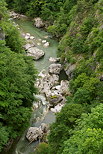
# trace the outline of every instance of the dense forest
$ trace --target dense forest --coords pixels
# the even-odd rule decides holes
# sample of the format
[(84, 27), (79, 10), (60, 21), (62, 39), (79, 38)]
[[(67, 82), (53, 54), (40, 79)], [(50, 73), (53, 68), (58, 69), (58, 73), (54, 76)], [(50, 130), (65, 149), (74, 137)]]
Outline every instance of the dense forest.
[(29, 124), (29, 122), (31, 115), (31, 109), (32, 103), (34, 99), (33, 97), (33, 93), (36, 93), (36, 88), (34, 87), (34, 83), (36, 79), (36, 76), (37, 72), (34, 67), (34, 66), (30, 57), (25, 56), (25, 53), (22, 47), (23, 45), (23, 40), (22, 40), (18, 31), (12, 24), (13, 23), (8, 20), (9, 19), (8, 10), (7, 12), (6, 3), (2, 0), (0, 2), (0, 151), (5, 147), (3, 146), (8, 146), (12, 141), (18, 137), (20, 137)]
[[(33, 66), (32, 62), (30, 58), (26, 57), (22, 47), (24, 41), (20, 38), (19, 33), (12, 25), (8, 19), (8, 15), (7, 8), (26, 15), (33, 18), (40, 16), (44, 21), (48, 21), (49, 25), (46, 30), (59, 40), (58, 52), (58, 56), (61, 58), (61, 62), (65, 69), (70, 65), (75, 65), (75, 68), (71, 74), (69, 78), (69, 85), (68, 90), (70, 94), (67, 98), (66, 105), (62, 108), (61, 112), (57, 114), (55, 123), (51, 124), (50, 133), (48, 137), (48, 143), (40, 143), (35, 154), (103, 154), (103, 82), (103, 0), (12, 0), (6, 0), (6, 4), (3, 0), (0, 1), (0, 27), (5, 35), (5, 39), (0, 40), (0, 79), (0, 126), (0, 152), (10, 139), (14, 139), (24, 131), (28, 124), (29, 119), (31, 111), (30, 109), (32, 104), (33, 98), (32, 94), (36, 92), (36, 88), (32, 86), (36, 78), (36, 71)], [(24, 126), (20, 124), (23, 122)]]

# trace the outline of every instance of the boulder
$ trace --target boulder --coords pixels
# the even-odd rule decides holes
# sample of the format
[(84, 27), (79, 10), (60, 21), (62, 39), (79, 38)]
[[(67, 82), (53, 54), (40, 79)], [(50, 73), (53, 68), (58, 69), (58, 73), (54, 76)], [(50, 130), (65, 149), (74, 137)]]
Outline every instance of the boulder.
[(54, 64), (56, 63), (52, 64), (49, 66), (49, 71), (48, 69), (49, 73), (54, 74), (59, 74), (62, 69), (62, 65), (60, 64)]
[(43, 130), (42, 132), (41, 128), (35, 127), (30, 127), (26, 135), (26, 138), (31, 142), (35, 141), (42, 138), (43, 136)]
[(51, 95), (51, 91), (52, 87), (56, 85), (57, 83), (58, 85), (59, 77), (59, 76), (55, 74), (51, 74), (51, 75), (44, 70), (40, 72), (38, 76), (39, 76), (39, 80), (38, 78), (37, 81), (36, 85), (39, 89), (40, 93), (45, 94), (47, 98)]
[(33, 40), (34, 38), (34, 36), (30, 36), (30, 39)]
[(50, 57), (49, 60), (51, 63), (55, 63), (60, 61), (60, 58), (58, 58)]
[(35, 23), (34, 24), (37, 28), (41, 28), (44, 27), (44, 24), (41, 18), (39, 17), (38, 17), (34, 19)]
[(71, 79), (73, 75), (73, 71), (75, 70), (76, 66), (76, 64), (70, 64), (66, 67), (65, 71), (69, 79)]
[(57, 105), (53, 108), (51, 108), (51, 111), (55, 113), (56, 113), (60, 112), (63, 107), (65, 104), (58, 103), (60, 104)]
[(27, 135), (26, 133), (26, 138), (31, 142), (35, 141), (39, 139), (42, 139), (45, 132), (46, 134), (48, 131), (48, 125), (44, 123), (43, 122), (39, 128), (37, 127), (30, 127), (28, 130)]
[(48, 125), (44, 123), (42, 123), (40, 127), (43, 132), (43, 133), (47, 133), (48, 129)]
[(46, 40), (42, 40), (42, 43), (46, 43)]
[(36, 47), (32, 47), (28, 49), (27, 52), (27, 56), (32, 56), (34, 60), (38, 60), (39, 59), (45, 55), (44, 51), (39, 49)]
[(54, 96), (50, 96), (48, 99), (48, 100), (50, 104), (50, 106), (54, 107), (55, 106), (60, 103), (64, 103), (63, 104), (65, 103), (65, 98), (61, 95), (52, 95)]
[(69, 93), (69, 81), (65, 80), (62, 80), (60, 86), (60, 91), (62, 95), (70, 94)]
[(49, 42), (46, 42), (44, 45), (44, 47), (49, 47), (50, 43), (49, 45)]

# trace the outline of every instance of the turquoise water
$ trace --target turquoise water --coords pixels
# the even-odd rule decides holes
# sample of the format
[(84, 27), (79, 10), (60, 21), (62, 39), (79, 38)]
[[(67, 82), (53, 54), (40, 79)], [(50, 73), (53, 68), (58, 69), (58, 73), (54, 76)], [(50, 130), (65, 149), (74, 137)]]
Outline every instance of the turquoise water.
[[(37, 61), (34, 61), (35, 66), (38, 70), (39, 72), (44, 69), (46, 69), (47, 71), (49, 64), (50, 66), (49, 58), (52, 57), (57, 57), (57, 51), (58, 43), (57, 41), (52, 39), (50, 35), (48, 33), (33, 26), (33, 22), (22, 20), (18, 20), (14, 21), (19, 25), (21, 31), (25, 33), (30, 33), (32, 37), (33, 35), (35, 38), (34, 42), (36, 46), (40, 49), (41, 49), (45, 52), (45, 56), (41, 59)], [(21, 138), (18, 143), (17, 143), (13, 145), (9, 152), (5, 153), (6, 154), (31, 154), (34, 150), (34, 149), (38, 143), (38, 141), (33, 143), (29, 145), (29, 142), (26, 140), (25, 135), (27, 131), (28, 130), (26, 130)], [(53, 123), (55, 120), (55, 114), (50, 111), (49, 111), (43, 119), (41, 119), (43, 113), (43, 110), (46, 108), (42, 106), (34, 112), (31, 119), (30, 125), (33, 126), (39, 127), (41, 124), (42, 123), (47, 123), (45, 124)], [(45, 40), (50, 43), (50, 46), (46, 48), (44, 47), (40, 40)], [(36, 123), (35, 120), (38, 116), (40, 119)], [(48, 38), (44, 38), (47, 37), (48, 35)], [(40, 45), (37, 44), (39, 43)]]
[[(43, 69), (47, 69), (50, 64), (49, 59), (51, 57), (57, 57), (57, 51), (58, 43), (57, 41), (52, 39), (50, 35), (51, 34), (49, 34), (46, 32), (42, 30), (35, 27), (34, 28), (33, 22), (23, 20), (21, 21), (22, 20), (17, 20), (16, 22), (20, 27), (22, 32), (27, 33), (27, 32), (31, 34), (31, 35), (35, 37), (35, 38), (34, 42), (36, 46), (40, 49), (41, 49), (45, 52), (45, 56), (41, 59), (40, 60), (35, 62), (35, 65), (36, 67), (39, 71)], [(44, 40), (45, 40), (50, 43), (50, 46), (46, 48), (47, 47), (43, 47), (43, 45), (39, 39)], [(39, 42), (42, 45), (38, 45)], [(48, 38), (44, 38), (46, 37), (48, 36)]]

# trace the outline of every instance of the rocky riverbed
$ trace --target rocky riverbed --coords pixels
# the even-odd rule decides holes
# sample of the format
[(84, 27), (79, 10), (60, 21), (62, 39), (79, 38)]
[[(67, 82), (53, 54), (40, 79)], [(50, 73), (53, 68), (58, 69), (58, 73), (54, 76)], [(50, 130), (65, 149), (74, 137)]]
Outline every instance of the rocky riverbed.
[[(42, 141), (44, 136), (49, 133), (49, 125), (45, 119), (46, 117), (49, 121), (53, 121), (52, 120), (47, 118), (49, 112), (49, 116), (52, 115), (54, 116), (55, 113), (60, 112), (66, 101), (65, 96), (67, 96), (71, 93), (68, 93), (68, 90), (69, 84), (68, 80), (63, 80), (59, 81), (59, 77), (60, 73), (63, 68), (61, 64), (60, 63), (60, 58), (58, 58), (55, 56), (53, 56), (53, 52), (55, 51), (53, 48), (51, 49), (52, 44), (50, 38), (49, 40), (49, 35), (47, 35), (43, 36), (43, 38), (33, 35), (33, 33), (29, 33), (29, 31), (24, 32), (18, 24), (14, 22), (14, 24), (21, 32), (22, 37), (24, 38), (26, 43), (25, 42), (24, 48), (27, 54), (27, 56), (31, 56), (36, 62), (36, 67), (41, 67), (40, 73), (38, 74), (38, 78), (36, 84), (36, 85), (39, 90), (39, 94), (36, 96), (37, 100), (37, 101), (33, 103), (33, 108), (32, 106), (33, 112), (37, 118), (32, 117), (32, 122), (35, 118), (35, 124), (31, 124), (31, 125), (28, 129), (25, 136), (26, 136), (27, 140), (29, 141), (28, 144), (33, 142), (36, 141)], [(11, 13), (11, 17), (15, 19), (20, 19), (21, 17), (27, 20), (25, 16), (13, 13)], [(37, 18), (35, 21), (34, 25), (39, 28), (42, 26), (38, 26), (39, 23), (37, 22), (43, 23), (40, 21), (41, 20)], [(37, 114), (35, 113), (40, 110), (42, 109), (42, 112), (40, 116)], [(16, 154), (17, 152), (18, 151), (20, 151), (20, 149), (18, 150), (18, 146), (16, 149)], [(27, 147), (27, 152), (23, 152), (26, 154), (29, 154)], [(23, 137), (24, 138), (20, 140), (20, 142), (21, 143), (25, 138)], [(43, 58), (45, 63), (41, 63)], [(19, 143), (20, 148), (21, 147), (21, 146)], [(47, 56), (48, 54), (48, 58)]]

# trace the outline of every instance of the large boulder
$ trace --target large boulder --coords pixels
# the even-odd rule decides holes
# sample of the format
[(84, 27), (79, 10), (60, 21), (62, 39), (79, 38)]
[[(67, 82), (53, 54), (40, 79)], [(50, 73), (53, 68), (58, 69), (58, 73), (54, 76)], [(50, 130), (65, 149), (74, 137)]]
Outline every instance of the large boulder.
[(43, 122), (39, 128), (42, 128), (40, 129), (44, 132), (42, 133), (47, 133), (48, 129), (49, 128), (47, 124), (44, 123)]
[(59, 74), (62, 69), (62, 65), (60, 64), (54, 64), (56, 63), (52, 64), (49, 66), (49, 71), (48, 69), (49, 73), (54, 74)]
[(26, 138), (31, 142), (35, 141), (42, 138), (43, 136), (43, 130), (42, 132), (41, 128), (35, 127), (30, 127), (26, 135)]
[(51, 74), (51, 75), (44, 70), (42, 72), (41, 71), (39, 75), (39, 79), (37, 79), (37, 81), (36, 85), (39, 89), (41, 94), (42, 93), (46, 95), (46, 97), (49, 97), (51, 94), (51, 90), (53, 86), (57, 85), (59, 80), (59, 76), (55, 74)]
[(53, 108), (51, 108), (51, 111), (55, 113), (56, 113), (60, 112), (63, 107), (65, 104), (60, 103), (58, 104)]
[(39, 17), (38, 17), (34, 19), (35, 23), (34, 24), (37, 28), (41, 28), (44, 27), (44, 24), (41, 18)]
[(45, 55), (44, 51), (39, 49), (36, 47), (32, 47), (28, 49), (27, 52), (27, 56), (32, 56), (34, 60), (38, 60), (39, 59)]
[(65, 98), (61, 95), (53, 95), (52, 97), (51, 95), (48, 99), (49, 103), (50, 103), (50, 107), (53, 107), (60, 103), (64, 104), (65, 102)]
[(45, 132), (46, 134), (48, 132), (48, 128), (49, 128), (47, 124), (44, 123), (43, 122), (39, 128), (37, 127), (30, 127), (28, 130), (27, 135), (26, 133), (26, 138), (31, 142), (35, 141), (39, 139), (42, 139)]

